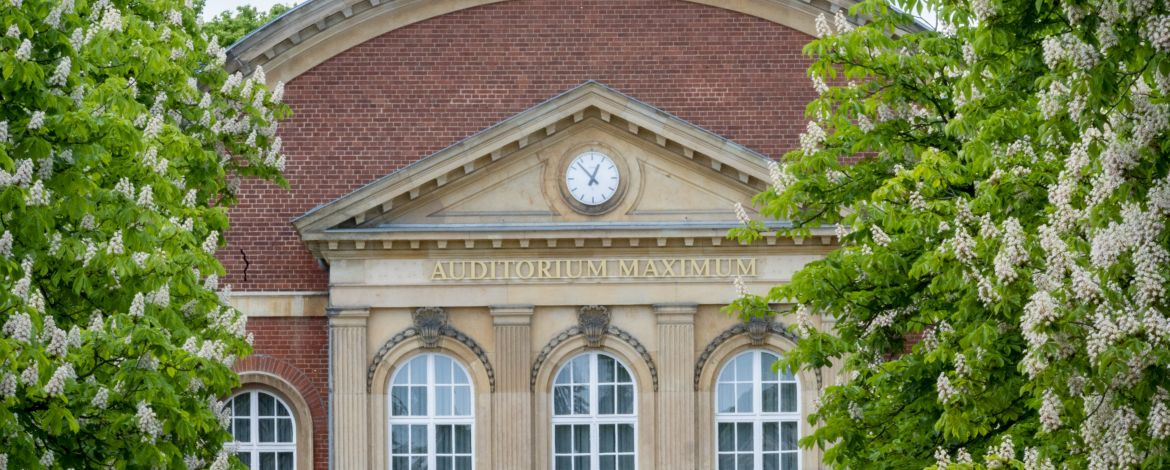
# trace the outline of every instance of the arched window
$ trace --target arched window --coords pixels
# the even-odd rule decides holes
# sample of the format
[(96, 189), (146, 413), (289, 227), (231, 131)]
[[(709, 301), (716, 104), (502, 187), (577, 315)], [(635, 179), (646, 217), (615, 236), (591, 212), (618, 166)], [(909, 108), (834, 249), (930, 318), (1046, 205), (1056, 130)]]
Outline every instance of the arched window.
[(636, 421), (635, 386), (628, 368), (612, 356), (601, 353), (586, 353), (576, 357), (564, 365), (556, 374), (553, 387), (552, 439), (554, 470), (634, 470), (636, 466)]
[(295, 423), (289, 408), (283, 400), (267, 392), (254, 390), (240, 393), (231, 398), (228, 405), (231, 411), (231, 430), (236, 445), (238, 458), (251, 469), (268, 470), (294, 470), (296, 463)]
[(776, 373), (771, 366), (778, 360), (778, 356), (766, 351), (749, 351), (737, 355), (724, 366), (718, 377), (716, 392), (716, 411), (715, 415), (717, 466), (718, 470), (796, 470), (799, 466), (799, 453), (797, 443), (800, 418), (798, 388), (795, 376), (788, 372)]
[(442, 470), (473, 470), (473, 450), (472, 441), (474, 420), (472, 405), (472, 388), (468, 373), (461, 364), (449, 357), (438, 354), (423, 354), (413, 358), (395, 372), (391, 380), (390, 395), (389, 439), (391, 470), (437, 469)]

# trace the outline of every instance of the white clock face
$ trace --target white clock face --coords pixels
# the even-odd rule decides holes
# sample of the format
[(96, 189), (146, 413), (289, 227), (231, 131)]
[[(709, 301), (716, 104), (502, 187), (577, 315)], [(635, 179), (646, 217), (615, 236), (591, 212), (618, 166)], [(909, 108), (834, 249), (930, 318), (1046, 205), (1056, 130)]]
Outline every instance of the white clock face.
[(620, 180), (620, 173), (617, 166), (611, 158), (602, 153), (594, 151), (588, 151), (575, 158), (566, 169), (566, 187), (574, 199), (587, 206), (595, 206), (603, 204), (608, 201), (616, 194)]

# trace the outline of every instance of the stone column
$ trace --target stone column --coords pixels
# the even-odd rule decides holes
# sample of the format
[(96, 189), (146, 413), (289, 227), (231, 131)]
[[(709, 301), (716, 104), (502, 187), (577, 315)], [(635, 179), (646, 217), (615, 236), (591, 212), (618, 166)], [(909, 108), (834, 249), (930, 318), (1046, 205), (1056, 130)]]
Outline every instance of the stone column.
[(532, 469), (532, 394), (530, 390), (531, 344), (531, 320), (534, 310), (533, 305), (498, 305), (490, 307), (494, 328), (496, 384), (492, 407), (494, 416), (492, 439), (495, 468), (523, 470)]
[(693, 386), (693, 372), (695, 361), (694, 318), (699, 305), (692, 303), (668, 303), (652, 305), (658, 323), (658, 355), (657, 360), (660, 378), (657, 403), (657, 427), (660, 431), (657, 437), (657, 468), (694, 469), (696, 457), (695, 426), (695, 394)]
[(332, 435), (330, 452), (333, 459), (332, 469), (365, 469), (369, 467), (368, 452), (369, 415), (366, 383), (367, 329), (369, 307), (334, 307), (328, 309), (331, 387), (331, 426)]

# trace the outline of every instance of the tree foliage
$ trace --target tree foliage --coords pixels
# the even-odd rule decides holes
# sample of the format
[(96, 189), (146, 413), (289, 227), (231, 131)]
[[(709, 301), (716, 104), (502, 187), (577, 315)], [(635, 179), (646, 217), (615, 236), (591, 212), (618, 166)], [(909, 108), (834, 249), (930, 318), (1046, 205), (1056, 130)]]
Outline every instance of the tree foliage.
[[(793, 221), (796, 234), (835, 225), (842, 246), (761, 297), (744, 296), (728, 308), (745, 317), (770, 315), (769, 304), (794, 303), (785, 316), (803, 338), (779, 365), (798, 369), (841, 366), (840, 378), (826, 386), (810, 419), (818, 427), (801, 445), (824, 447), (824, 462), (837, 468), (1092, 468), (1167, 467), (1170, 463), (1168, 276), (1170, 272), (1170, 185), (1167, 130), (1170, 126), (1170, 8), (1164, 0), (897, 0), (895, 7), (883, 0), (866, 0), (850, 8), (849, 15), (867, 19), (858, 27), (843, 14), (816, 22), (820, 37), (804, 49), (814, 58), (809, 73), (820, 96), (808, 106), (809, 123), (800, 144), (773, 169), (773, 187), (753, 199), (766, 217)], [(910, 14), (924, 8), (938, 12), (938, 30), (917, 29)], [(733, 235), (749, 240), (759, 237), (763, 224), (748, 220)], [(830, 320), (819, 329), (808, 318), (818, 313)]]
[(235, 199), (238, 177), (260, 177), (283, 183), (276, 121), (288, 111), (280, 102), (282, 85), (269, 93), (261, 70), (248, 79), (224, 71), (225, 51), (200, 29), (192, 4), (176, 0), (3, 0), (0, 9), (0, 177), (0, 468), (223, 468), (230, 463), (221, 445), (230, 438), (221, 401), (239, 381), (230, 368), (234, 359), (250, 352), (242, 317), (226, 303), (230, 287), (217, 286), (223, 269), (213, 255), (228, 227), (227, 208)]
[(293, 8), (279, 3), (274, 5), (266, 12), (261, 12), (251, 5), (241, 5), (236, 7), (235, 11), (223, 11), (204, 23), (204, 30), (210, 35), (218, 37), (220, 46), (228, 47), (257, 29)]

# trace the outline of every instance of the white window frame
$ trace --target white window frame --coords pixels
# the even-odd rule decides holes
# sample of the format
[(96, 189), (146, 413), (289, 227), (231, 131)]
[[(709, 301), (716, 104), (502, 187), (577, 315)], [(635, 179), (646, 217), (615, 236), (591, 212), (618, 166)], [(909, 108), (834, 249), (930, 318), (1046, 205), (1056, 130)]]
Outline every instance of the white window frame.
[[(550, 389), (550, 408), (551, 424), (549, 429), (550, 469), (555, 469), (557, 453), (555, 445), (556, 425), (588, 425), (590, 435), (589, 470), (600, 470), (600, 425), (617, 425), (626, 424), (631, 425), (634, 439), (633, 446), (634, 469), (638, 469), (638, 384), (632, 368), (616, 356), (602, 352), (587, 352), (570, 357), (553, 375), (553, 383)], [(623, 367), (630, 377), (632, 392), (632, 408), (630, 414), (599, 414), (598, 389), (599, 385), (597, 364), (599, 356), (604, 356), (613, 360), (617, 366)], [(589, 356), (589, 377), (588, 381), (589, 399), (589, 414), (556, 415), (556, 377), (575, 360), (583, 356)], [(617, 394), (615, 386), (615, 412), (617, 405)], [(586, 455), (574, 452), (572, 456)], [(627, 454), (619, 451), (618, 455)], [(617, 375), (615, 368), (615, 384)]]
[[(277, 394), (264, 390), (252, 389), (242, 391), (232, 396), (230, 401), (231, 427), (233, 442), (236, 447), (234, 453), (249, 452), (251, 462), (246, 462), (250, 469), (260, 469), (260, 453), (292, 453), (292, 468), (297, 469), (297, 425), (293, 408)], [(292, 442), (277, 442), (265, 443), (259, 442), (259, 420), (263, 418), (288, 419), (292, 427)], [(235, 441), (235, 420), (239, 418), (246, 418), (249, 422), (249, 442)], [(273, 416), (259, 416), (259, 397), (260, 393), (270, 396), (275, 400)], [(249, 395), (249, 416), (236, 416), (235, 407), (235, 400), (242, 395)], [(275, 415), (275, 404), (283, 405), (289, 413), (287, 417)], [(278, 433), (279, 425), (274, 423), (274, 436)], [(279, 454), (277, 456), (277, 465), (279, 465)]]
[[(763, 423), (777, 423), (778, 441), (778, 448), (783, 444), (783, 426), (778, 423), (796, 422), (796, 441), (801, 438), (801, 394), (799, 377), (792, 373), (792, 381), (784, 379), (784, 373), (779, 373), (779, 384), (795, 383), (795, 412), (781, 412), (782, 392), (777, 397), (777, 412), (763, 412), (763, 386), (761, 362), (763, 354), (769, 354), (781, 358), (781, 353), (762, 349), (753, 349), (738, 353), (728, 359), (716, 373), (714, 393), (712, 393), (714, 414), (712, 452), (714, 458), (712, 462), (714, 469), (718, 469), (719, 457), (719, 423), (752, 423), (752, 442), (753, 470), (763, 470)], [(734, 367), (737, 359), (748, 354), (752, 355), (752, 413), (733, 412), (722, 412), (719, 407), (720, 389), (719, 385), (723, 383), (720, 379), (727, 368)], [(795, 452), (797, 469), (802, 468), (802, 453), (798, 444), (795, 450), (779, 450), (781, 466), (783, 462), (783, 454)], [(734, 383), (743, 383), (737, 379)], [(743, 453), (737, 450), (735, 454)]]
[[(427, 425), (427, 442), (426, 469), (437, 469), (437, 426), (446, 425), (469, 425), (470, 454), (455, 452), (454, 434), (452, 437), (452, 453), (443, 456), (451, 455), (457, 457), (465, 456), (470, 457), (472, 470), (475, 468), (475, 385), (467, 368), (456, 357), (439, 353), (427, 353), (406, 358), (391, 374), (388, 381), (386, 397), (387, 401), (386, 410), (387, 416), (386, 439), (388, 460), (387, 468), (394, 470), (393, 428), (396, 425)], [(469, 389), (469, 414), (465, 416), (436, 416), (436, 402), (435, 357), (445, 357), (467, 377)], [(393, 395), (394, 379), (406, 370), (405, 366), (420, 356), (427, 358), (426, 371), (426, 384), (427, 410), (425, 416), (394, 416), (393, 411)], [(410, 382), (408, 386), (418, 386)], [(453, 399), (452, 407), (456, 406)]]

